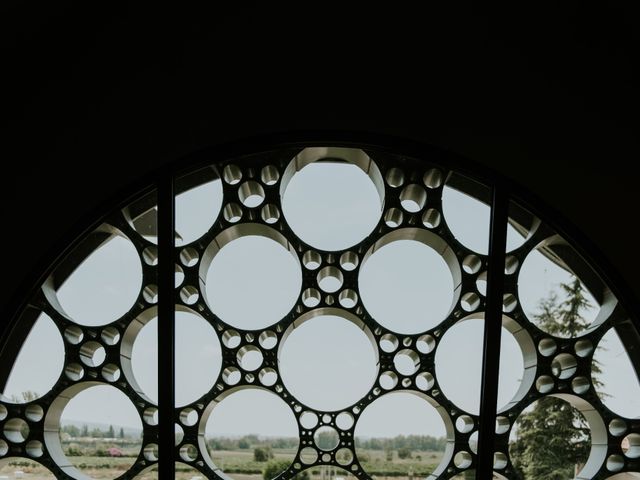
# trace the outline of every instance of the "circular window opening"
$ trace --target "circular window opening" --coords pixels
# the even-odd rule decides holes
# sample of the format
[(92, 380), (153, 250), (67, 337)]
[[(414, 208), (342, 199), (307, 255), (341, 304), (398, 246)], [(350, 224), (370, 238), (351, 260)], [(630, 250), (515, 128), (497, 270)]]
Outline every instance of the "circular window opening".
[[(227, 243), (215, 253), (210, 265), (204, 273), (206, 299), (213, 312), (224, 321), (237, 328), (253, 330), (265, 327), (279, 321), (287, 315), (294, 305), (300, 293), (302, 279), (299, 261), (290, 251), (282, 246), (288, 244), (262, 236), (251, 235), (237, 238)], [(265, 227), (266, 231), (278, 240), (282, 238), (279, 234)]]
[(364, 470), (370, 475), (375, 475), (384, 465), (388, 465), (398, 475), (404, 477), (416, 476), (425, 478), (434, 473), (440, 464), (445, 464), (449, 461), (445, 456), (448, 432), (454, 434), (446, 425), (451, 423), (447, 416), (444, 421), (442, 415), (447, 415), (433, 401), (414, 393), (402, 391), (390, 393), (380, 397), (364, 409), (355, 426), (356, 454)]
[(294, 159), (285, 176), (291, 175), (290, 180), (283, 182), (282, 199), (282, 207), (285, 218), (295, 234), (308, 244), (319, 249), (333, 251), (347, 248), (359, 242), (372, 232), (380, 218), (382, 206), (381, 191), (382, 179), (377, 167), (362, 150), (339, 148), (306, 148)]
[[(281, 344), (279, 354), (282, 379), (288, 390), (300, 401), (311, 407), (323, 410), (336, 410), (347, 407), (356, 402), (368, 392), (374, 383), (377, 371), (377, 362), (376, 353), (370, 337), (357, 318), (336, 310), (311, 318), (292, 330)], [(352, 322), (345, 318), (353, 318)]]
[(241, 472), (255, 470), (256, 466), (263, 471), (276, 461), (287, 469), (295, 458), (299, 442), (297, 423), (293, 412), (282, 399), (270, 392), (259, 388), (249, 388), (232, 392), (221, 401), (210, 406), (209, 419), (205, 418), (204, 442), (207, 454), (205, 458), (214, 468), (227, 469), (230, 477), (245, 478)]

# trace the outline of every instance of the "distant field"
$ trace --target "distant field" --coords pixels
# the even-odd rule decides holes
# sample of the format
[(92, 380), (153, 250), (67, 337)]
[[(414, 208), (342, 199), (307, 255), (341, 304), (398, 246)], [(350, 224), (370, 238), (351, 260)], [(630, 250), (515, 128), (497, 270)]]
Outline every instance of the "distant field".
[[(362, 466), (368, 474), (379, 480), (403, 480), (413, 477), (424, 478), (436, 468), (441, 459), (441, 452), (412, 452), (412, 458), (398, 459), (397, 452), (393, 452), (393, 459), (389, 461), (385, 452), (378, 450), (363, 450), (358, 452), (362, 460)], [(267, 462), (255, 462), (252, 448), (243, 450), (219, 450), (211, 453), (217, 466), (236, 480), (262, 480), (262, 472)], [(121, 475), (132, 465), (134, 459), (130, 457), (119, 458), (88, 456), (77, 456), (69, 458), (83, 473), (97, 480), (113, 479)], [(47, 480), (55, 478), (37, 463), (15, 459), (10, 461), (0, 468), (0, 479), (14, 479)], [(355, 478), (342, 469), (337, 471), (332, 467), (312, 467), (310, 477), (314, 480), (331, 480), (337, 476), (346, 479)], [(198, 471), (184, 464), (177, 464), (176, 480), (193, 480), (198, 477), (205, 478)], [(295, 449), (273, 449), (274, 458), (292, 461), (295, 455)], [(157, 480), (157, 473), (150, 471), (136, 478), (140, 480)]]

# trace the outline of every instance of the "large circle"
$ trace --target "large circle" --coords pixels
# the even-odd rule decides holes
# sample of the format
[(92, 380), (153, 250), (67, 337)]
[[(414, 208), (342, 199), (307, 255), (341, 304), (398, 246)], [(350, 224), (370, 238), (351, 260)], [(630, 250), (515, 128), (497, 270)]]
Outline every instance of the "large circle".
[[(131, 400), (122, 392), (114, 387), (94, 384), (73, 386), (55, 400), (45, 422), (45, 439), (48, 449), (56, 461), (61, 465), (69, 465), (73, 468), (66, 469), (68, 474), (76, 478), (84, 478), (83, 475), (94, 476), (96, 461), (88, 457), (105, 456), (99, 464), (109, 464), (110, 468), (100, 472), (100, 478), (115, 478), (134, 465), (142, 446), (141, 434), (142, 428), (140, 417)], [(59, 421), (60, 430), (57, 434), (47, 428), (54, 425)], [(59, 407), (63, 408), (59, 420), (54, 417)], [(92, 438), (88, 443), (80, 442), (79, 438)], [(122, 441), (119, 441), (122, 429)]]
[(309, 164), (293, 175), (284, 192), (282, 200), (282, 207), (285, 218), (295, 234), (308, 244), (320, 249), (333, 251), (347, 248), (358, 243), (370, 234), (380, 219), (382, 206), (380, 197), (372, 180), (362, 169), (353, 164), (343, 162), (339, 163), (322, 162)]
[(359, 282), (361, 298), (368, 312), (382, 325), (395, 332), (409, 334), (418, 333), (434, 327), (445, 319), (452, 305), (454, 294), (452, 273), (444, 258), (430, 246), (420, 241), (400, 239), (389, 243), (377, 249), (364, 261), (360, 271)]
[[(183, 406), (198, 399), (211, 388), (220, 373), (222, 361), (220, 342), (212, 326), (196, 314), (189, 312), (177, 311), (176, 316), (176, 338), (175, 347), (176, 351), (175, 376), (176, 381), (175, 398), (176, 406)], [(139, 331), (135, 337), (131, 351), (131, 370), (135, 382), (152, 402), (157, 404), (158, 369), (157, 364), (157, 319), (153, 318)]]
[(374, 348), (364, 329), (332, 312), (311, 319), (293, 329), (281, 345), (279, 353), (281, 377), (286, 387), (298, 400), (310, 407), (322, 410), (336, 410), (347, 407), (362, 398), (373, 385), (377, 371), (377, 360)]
[[(223, 198), (222, 183), (220, 179), (215, 179), (192, 188), (188, 189), (175, 196), (175, 215), (176, 245), (184, 245), (193, 242), (205, 234), (213, 224), (218, 216), (222, 206)], [(212, 170), (208, 166), (206, 170)]]
[(594, 368), (599, 368), (600, 372), (592, 371), (593, 384), (603, 403), (616, 414), (629, 418), (637, 418), (640, 413), (640, 382), (629, 357), (616, 331), (613, 327), (601, 339), (593, 355)]
[[(528, 319), (542, 330), (553, 335), (566, 338), (577, 336), (587, 330), (599, 312), (600, 306), (581, 281), (571, 273), (550, 259), (542, 249), (538, 248), (531, 251), (524, 260), (518, 278), (518, 294), (522, 308)], [(580, 291), (587, 303), (578, 310), (578, 319), (569, 326), (561, 321), (570, 306), (563, 303), (574, 299), (573, 295), (566, 291), (568, 287), (573, 287), (578, 280)], [(577, 254), (572, 251), (572, 256)], [(570, 248), (565, 246), (565, 250)]]
[(224, 321), (238, 328), (254, 330), (266, 327), (282, 319), (293, 307), (300, 293), (302, 278), (299, 261), (277, 241), (261, 236), (252, 235), (236, 238), (225, 245), (214, 255), (205, 277), (205, 292), (207, 301), (214, 313)]
[[(282, 399), (271, 392), (260, 388), (249, 388), (232, 392), (218, 403), (210, 405), (211, 410), (205, 425), (203, 442), (213, 468), (218, 467), (224, 470), (225, 466), (241, 471), (243, 467), (255, 465), (254, 460), (265, 466), (270, 457), (288, 461), (290, 463), (294, 460), (299, 441), (298, 434), (298, 426), (293, 412)], [(264, 452), (255, 452), (259, 448)]]
[[(451, 425), (447, 428), (444, 418), (450, 423), (446, 413), (434, 403), (419, 395), (405, 391), (400, 391), (381, 396), (363, 410), (356, 424), (355, 433), (356, 454), (360, 460), (365, 471), (373, 476), (381, 468), (380, 461), (391, 463), (394, 470), (403, 472), (406, 477), (413, 468), (415, 475), (423, 478), (427, 477), (442, 463), (448, 461), (444, 456), (448, 435), (452, 434)], [(387, 453), (380, 449), (382, 445), (386, 445)]]
[(64, 311), (78, 324), (90, 326), (100, 326), (111, 322), (121, 317), (131, 308), (139, 295), (142, 281), (142, 269), (139, 255), (131, 242), (126, 237), (114, 236), (92, 252), (73, 272), (57, 290), (57, 298)]
[[(449, 329), (443, 336), (439, 343), (435, 357), (435, 368), (438, 381), (443, 393), (450, 400), (457, 406), (469, 413), (479, 414), (480, 395), (482, 374), (482, 349), (484, 330), (484, 320), (477, 318), (471, 318), (460, 321)], [(524, 371), (524, 363), (523, 352), (518, 342), (508, 330), (502, 327), (498, 396), (498, 409), (502, 408), (512, 400), (518, 391), (522, 382)]]
[(58, 379), (63, 368), (65, 351), (63, 341), (58, 329), (50, 317), (42, 312), (37, 319), (27, 337), (22, 345), (14, 363), (4, 388), (3, 395), (10, 401), (14, 403), (24, 403), (41, 397), (50, 391)]

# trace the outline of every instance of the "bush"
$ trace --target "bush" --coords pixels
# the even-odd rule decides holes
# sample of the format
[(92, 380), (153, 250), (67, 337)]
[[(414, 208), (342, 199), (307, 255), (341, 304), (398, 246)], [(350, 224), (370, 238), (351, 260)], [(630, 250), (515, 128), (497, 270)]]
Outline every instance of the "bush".
[(403, 448), (398, 449), (398, 456), (400, 459), (404, 459), (411, 458), (411, 450), (408, 448), (405, 447)]
[[(272, 460), (268, 462), (263, 471), (263, 480), (270, 480), (276, 477), (286, 470), (290, 466), (290, 462), (286, 460)], [(304, 471), (294, 476), (293, 479), (298, 480), (309, 480), (309, 475), (308, 471)]]
[(268, 447), (256, 447), (254, 450), (254, 461), (259, 462), (265, 462), (273, 458), (273, 454), (270, 448)]

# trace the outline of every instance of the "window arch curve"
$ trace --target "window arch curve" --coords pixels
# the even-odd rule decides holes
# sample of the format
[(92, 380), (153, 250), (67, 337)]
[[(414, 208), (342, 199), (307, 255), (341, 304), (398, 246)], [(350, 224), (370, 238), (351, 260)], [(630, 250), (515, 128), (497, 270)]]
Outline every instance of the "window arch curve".
[[(210, 479), (226, 475), (224, 465), (208, 442), (207, 426), (217, 410), (247, 390), (269, 393), (293, 421), (295, 440), (281, 478), (334, 467), (361, 479), (380, 474), (358, 440), (369, 407), (386, 398), (414, 398), (442, 424), (443, 446), (436, 463), (411, 465), (412, 474), (437, 478), (467, 478), (488, 469), (498, 478), (517, 478), (528, 473), (527, 433), (542, 427), (528, 427), (545, 401), (566, 412), (577, 432), (572, 443), (589, 444), (576, 466), (579, 478), (620, 478), (638, 471), (638, 407), (626, 409), (607, 396), (609, 376), (614, 384), (637, 380), (637, 328), (628, 305), (623, 305), (580, 248), (505, 181), (436, 149), (406, 151), (350, 142), (310, 142), (239, 154), (203, 152), (174, 170), (160, 174), (156, 183), (106, 216), (55, 263), (14, 320), (11, 332), (3, 339), (4, 396), (0, 404), (0, 464), (36, 461), (55, 478), (80, 478), (92, 470), (75, 461), (61, 426), (66, 411), (84, 398), (89, 410), (112, 406), (115, 416), (129, 409), (127, 422), (137, 423), (139, 438), (116, 477), (141, 478), (180, 463)], [(624, 379), (603, 351), (607, 339), (629, 356)], [(349, 334), (352, 341), (331, 352), (332, 339)], [(360, 366), (338, 381), (352, 360)], [(197, 345), (208, 357), (193, 355)], [(196, 377), (200, 391), (188, 384)], [(324, 354), (339, 358), (327, 363)]]

